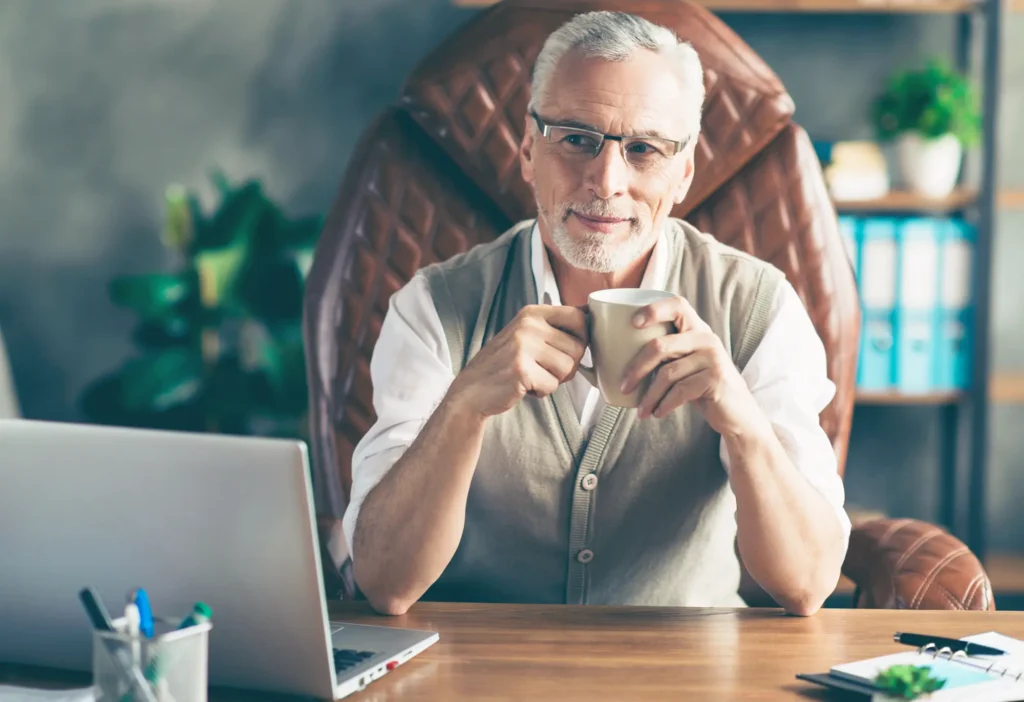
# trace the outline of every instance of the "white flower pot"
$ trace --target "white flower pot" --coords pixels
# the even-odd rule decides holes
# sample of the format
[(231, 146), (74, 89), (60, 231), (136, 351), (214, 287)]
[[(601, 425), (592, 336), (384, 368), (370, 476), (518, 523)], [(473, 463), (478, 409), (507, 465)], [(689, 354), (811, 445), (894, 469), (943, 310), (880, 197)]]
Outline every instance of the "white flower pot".
[(898, 157), (903, 183), (912, 190), (928, 197), (941, 198), (950, 194), (956, 185), (962, 162), (963, 148), (958, 138), (952, 134), (946, 134), (937, 138), (926, 138), (915, 132), (907, 132), (900, 136), (898, 143)]

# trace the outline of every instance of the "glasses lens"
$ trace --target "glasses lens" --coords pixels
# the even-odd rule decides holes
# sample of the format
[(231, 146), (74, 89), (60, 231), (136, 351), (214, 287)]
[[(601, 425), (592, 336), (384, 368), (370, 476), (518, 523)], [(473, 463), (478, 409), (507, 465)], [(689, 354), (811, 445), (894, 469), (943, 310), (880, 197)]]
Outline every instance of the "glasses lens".
[(551, 127), (549, 133), (551, 142), (559, 146), (565, 153), (574, 155), (593, 156), (597, 154), (603, 140), (603, 136), (590, 131), (566, 127)]
[(624, 140), (622, 146), (624, 155), (627, 161), (632, 165), (639, 168), (647, 167), (668, 161), (674, 153), (674, 145), (656, 138), (638, 137)]

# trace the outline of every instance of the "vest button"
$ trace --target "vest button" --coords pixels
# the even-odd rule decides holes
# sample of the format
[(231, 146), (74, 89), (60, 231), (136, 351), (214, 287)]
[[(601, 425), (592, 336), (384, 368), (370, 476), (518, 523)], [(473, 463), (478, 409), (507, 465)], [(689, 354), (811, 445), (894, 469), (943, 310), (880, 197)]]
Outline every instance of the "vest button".
[(583, 477), (581, 484), (582, 489), (586, 491), (590, 491), (594, 489), (597, 485), (598, 481), (597, 475), (594, 473), (590, 473)]
[(582, 564), (587, 564), (593, 560), (594, 554), (590, 549), (583, 549), (577, 553), (577, 561)]

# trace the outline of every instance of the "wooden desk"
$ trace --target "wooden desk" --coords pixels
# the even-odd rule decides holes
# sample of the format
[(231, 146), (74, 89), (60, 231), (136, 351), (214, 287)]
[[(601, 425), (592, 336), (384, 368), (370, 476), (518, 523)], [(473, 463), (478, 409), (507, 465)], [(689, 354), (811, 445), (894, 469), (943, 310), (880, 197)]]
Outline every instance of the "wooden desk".
[[(440, 631), (440, 641), (421, 655), (348, 699), (357, 702), (464, 700), (584, 700), (596, 702), (607, 700), (782, 700), (841, 699), (819, 687), (795, 679), (797, 672), (826, 672), (834, 664), (908, 649), (892, 642), (892, 634), (899, 630), (959, 636), (993, 630), (1024, 639), (1024, 612), (940, 612), (826, 609), (809, 618), (789, 617), (774, 609), (731, 610), (467, 605), (422, 603), (401, 618), (375, 616), (364, 604), (331, 603), (331, 618), (337, 620)], [(38, 671), (21, 672), (0, 666), (0, 683), (41, 684)], [(280, 698), (263, 695), (214, 691), (210, 700), (268, 700)], [(82, 680), (67, 680), (68, 684), (82, 684)]]
[(359, 702), (447, 700), (615, 700), (778, 700), (839, 699), (835, 693), (794, 678), (799, 672), (825, 672), (834, 664), (908, 649), (891, 641), (893, 633), (899, 630), (960, 636), (993, 630), (1024, 639), (1024, 612), (942, 612), (827, 609), (809, 618), (789, 617), (776, 610), (700, 610), (637, 608), (556, 607), (420, 604), (404, 617), (380, 618), (350, 604), (332, 607), (332, 618), (440, 631), (440, 641), (418, 657), (351, 698)]

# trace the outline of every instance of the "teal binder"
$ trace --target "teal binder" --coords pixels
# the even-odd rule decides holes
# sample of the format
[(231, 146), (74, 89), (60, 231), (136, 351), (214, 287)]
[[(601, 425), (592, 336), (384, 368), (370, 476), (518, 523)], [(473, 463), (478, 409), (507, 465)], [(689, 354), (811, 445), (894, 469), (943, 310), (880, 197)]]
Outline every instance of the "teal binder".
[(898, 285), (895, 327), (896, 369), (895, 387), (905, 394), (932, 392), (938, 384), (938, 370), (937, 344), (939, 325), (940, 265), (940, 245), (949, 220), (929, 217), (913, 217), (902, 219), (897, 229), (898, 249)]
[(973, 335), (973, 256), (976, 233), (974, 226), (962, 219), (954, 219), (947, 223), (941, 245), (940, 266), (941, 294), (936, 349), (936, 386), (943, 390), (963, 390), (970, 386), (971, 378)]
[(862, 325), (857, 380), (859, 389), (879, 391), (892, 389), (895, 384), (895, 311), (897, 275), (897, 220), (885, 217), (864, 218), (856, 230), (858, 286), (862, 308)]
[(841, 238), (855, 276), (856, 278), (858, 267), (858, 242), (859, 236), (860, 218), (850, 215), (842, 215), (838, 217), (838, 225)]

